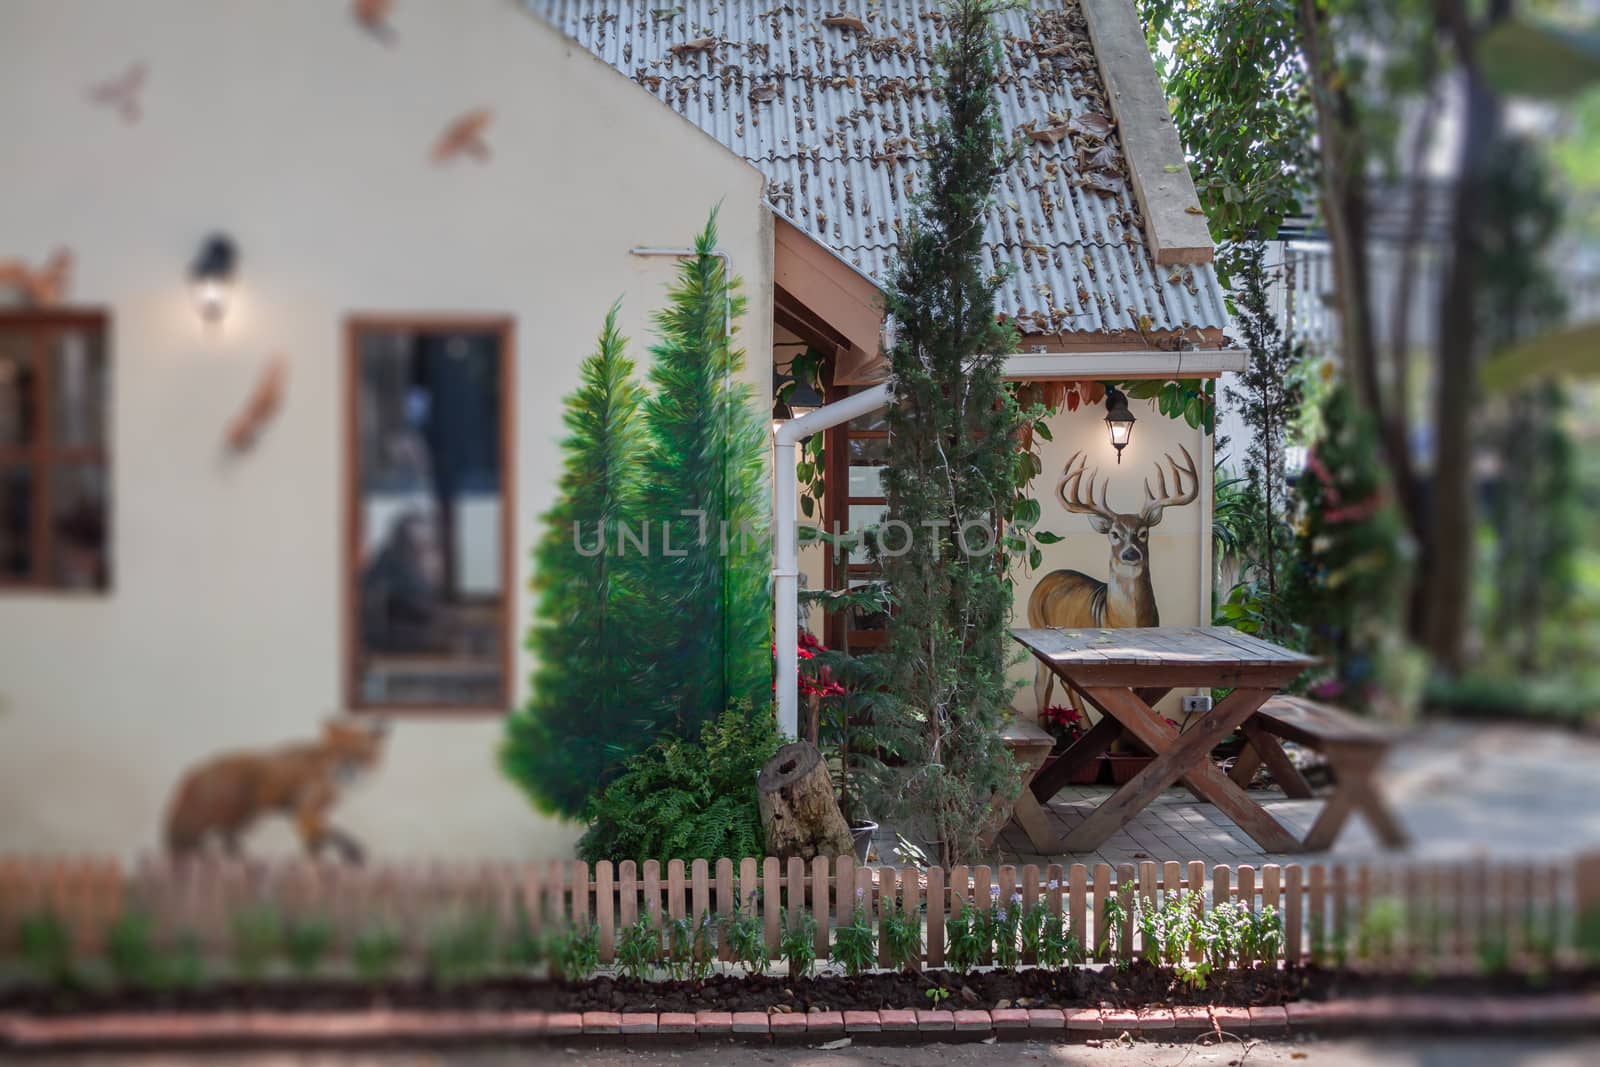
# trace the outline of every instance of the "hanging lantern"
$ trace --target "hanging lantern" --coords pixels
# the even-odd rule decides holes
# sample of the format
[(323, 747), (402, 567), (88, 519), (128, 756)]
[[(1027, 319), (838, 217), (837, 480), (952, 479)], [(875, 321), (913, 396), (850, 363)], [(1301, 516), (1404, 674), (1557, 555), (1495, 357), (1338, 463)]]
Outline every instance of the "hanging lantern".
[(1105, 398), (1106, 413), (1105, 420), (1111, 443), (1116, 451), (1118, 465), (1123, 450), (1129, 443), (1133, 426), (1136, 420), (1129, 409), (1126, 395), (1112, 386), (1107, 386)]

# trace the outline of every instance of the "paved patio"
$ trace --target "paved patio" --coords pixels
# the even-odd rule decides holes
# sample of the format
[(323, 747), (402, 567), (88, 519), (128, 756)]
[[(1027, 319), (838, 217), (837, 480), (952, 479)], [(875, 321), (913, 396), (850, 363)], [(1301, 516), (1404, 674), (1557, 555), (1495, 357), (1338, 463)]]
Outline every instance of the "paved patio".
[[(1449, 861), (1486, 856), (1496, 859), (1557, 858), (1600, 846), (1600, 738), (1547, 728), (1433, 723), (1421, 727), (1397, 745), (1382, 775), (1387, 797), (1415, 842), (1407, 852), (1382, 851), (1359, 816), (1354, 817), (1331, 852), (1295, 856), (1266, 853), (1215, 809), (1181, 788), (1167, 791), (1094, 853), (1047, 857), (1032, 853), (1025, 834), (1012, 823), (998, 841), (1002, 862), (1026, 864), (1205, 860), (1209, 864), (1251, 864), (1316, 861), (1347, 862), (1398, 858)], [(1114, 790), (1100, 786), (1063, 788), (1046, 806), (1051, 818), (1064, 833)], [(1302, 837), (1322, 807), (1322, 800), (1289, 800), (1276, 791), (1252, 791), (1267, 810)]]

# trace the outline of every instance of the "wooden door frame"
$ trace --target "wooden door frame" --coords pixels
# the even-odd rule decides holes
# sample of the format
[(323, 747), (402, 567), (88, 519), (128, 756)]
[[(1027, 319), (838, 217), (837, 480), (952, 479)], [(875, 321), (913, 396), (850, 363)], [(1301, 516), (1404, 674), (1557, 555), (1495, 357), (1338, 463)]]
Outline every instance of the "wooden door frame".
[[(342, 692), (348, 713), (403, 716), (462, 716), (502, 715), (510, 711), (515, 690), (514, 675), (517, 643), (513, 639), (515, 588), (516, 475), (517, 463), (515, 318), (508, 314), (351, 312), (344, 315), (343, 429), (343, 503), (344, 541), (340, 569), (341, 652)], [(494, 333), (500, 346), (499, 444), (501, 465), (501, 653), (502, 693), (499, 705), (370, 704), (359, 700), (357, 661), (359, 642), (355, 577), (361, 554), (362, 529), (359, 492), (359, 390), (360, 335), (370, 330)]]

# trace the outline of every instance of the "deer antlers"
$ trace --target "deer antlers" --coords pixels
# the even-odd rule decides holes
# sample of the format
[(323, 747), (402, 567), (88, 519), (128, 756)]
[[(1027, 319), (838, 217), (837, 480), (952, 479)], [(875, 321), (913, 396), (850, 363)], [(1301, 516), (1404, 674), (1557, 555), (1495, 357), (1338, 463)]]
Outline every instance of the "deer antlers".
[[(1179, 447), (1187, 463), (1187, 467), (1181, 467), (1168, 452), (1165, 457), (1174, 475), (1174, 489), (1170, 494), (1160, 462), (1155, 464), (1160, 494), (1152, 493), (1147, 478), (1144, 482), (1146, 501), (1141, 510), (1141, 519), (1148, 525), (1159, 523), (1164, 507), (1185, 505), (1197, 499), (1200, 481), (1195, 461), (1181, 443)], [(1191, 481), (1190, 487), (1185, 491), (1183, 482), (1186, 475)]]
[[(1159, 492), (1152, 492), (1147, 478), (1144, 483), (1146, 499), (1138, 517), (1141, 525), (1152, 526), (1160, 522), (1165, 507), (1183, 505), (1193, 502), (1198, 495), (1200, 481), (1195, 460), (1181, 443), (1179, 448), (1187, 465), (1182, 465), (1168, 453), (1164, 457), (1174, 477), (1173, 486), (1169, 489), (1161, 462), (1155, 463)], [(1113, 521), (1118, 517), (1111, 509), (1108, 500), (1109, 477), (1099, 480), (1099, 500), (1095, 496), (1097, 471), (1088, 469), (1086, 454), (1079, 450), (1070, 457), (1057, 484), (1057, 494), (1068, 512), (1094, 515)], [(1085, 474), (1089, 484), (1086, 498), (1083, 489)]]
[[(1109, 477), (1101, 482), (1100, 501), (1095, 501), (1095, 479), (1098, 471), (1088, 471), (1086, 455), (1080, 451), (1074, 453), (1069, 459), (1058, 482), (1057, 493), (1067, 511), (1072, 513), (1097, 515), (1103, 518), (1114, 519), (1116, 514), (1110, 510), (1107, 500)], [(1089, 487), (1087, 500), (1082, 499), (1082, 484), (1084, 473), (1088, 473)]]

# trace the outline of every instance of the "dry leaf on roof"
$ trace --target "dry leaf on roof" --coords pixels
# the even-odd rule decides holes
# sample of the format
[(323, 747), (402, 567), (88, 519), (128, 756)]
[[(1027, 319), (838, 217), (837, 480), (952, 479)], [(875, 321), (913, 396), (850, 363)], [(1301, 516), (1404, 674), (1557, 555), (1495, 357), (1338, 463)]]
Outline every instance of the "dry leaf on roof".
[(750, 100), (754, 102), (768, 102), (773, 100), (777, 95), (777, 89), (775, 85), (769, 84), (754, 87), (749, 94)]
[(1114, 195), (1120, 191), (1118, 184), (1108, 176), (1097, 171), (1086, 175), (1075, 183), (1082, 187), (1088, 188), (1103, 195)]
[(846, 29), (861, 33), (867, 32), (867, 26), (859, 17), (848, 14), (838, 14), (825, 17), (821, 22), (825, 26)]
[(695, 54), (708, 52), (718, 46), (720, 40), (715, 37), (702, 37), (670, 46), (668, 51), (675, 56), (682, 56), (688, 54)]
[(1038, 129), (1028, 129), (1028, 134), (1031, 139), (1052, 144), (1058, 143), (1068, 136), (1068, 125), (1059, 125)]
[(1120, 177), (1122, 176), (1119, 155), (1110, 144), (1102, 143), (1092, 151), (1080, 150), (1078, 158), (1080, 170), (1091, 172), (1097, 171)]
[(1073, 117), (1069, 124), (1073, 133), (1082, 134), (1099, 138), (1103, 140), (1108, 137), (1114, 128), (1113, 122), (1104, 115), (1091, 112), (1086, 112)]

